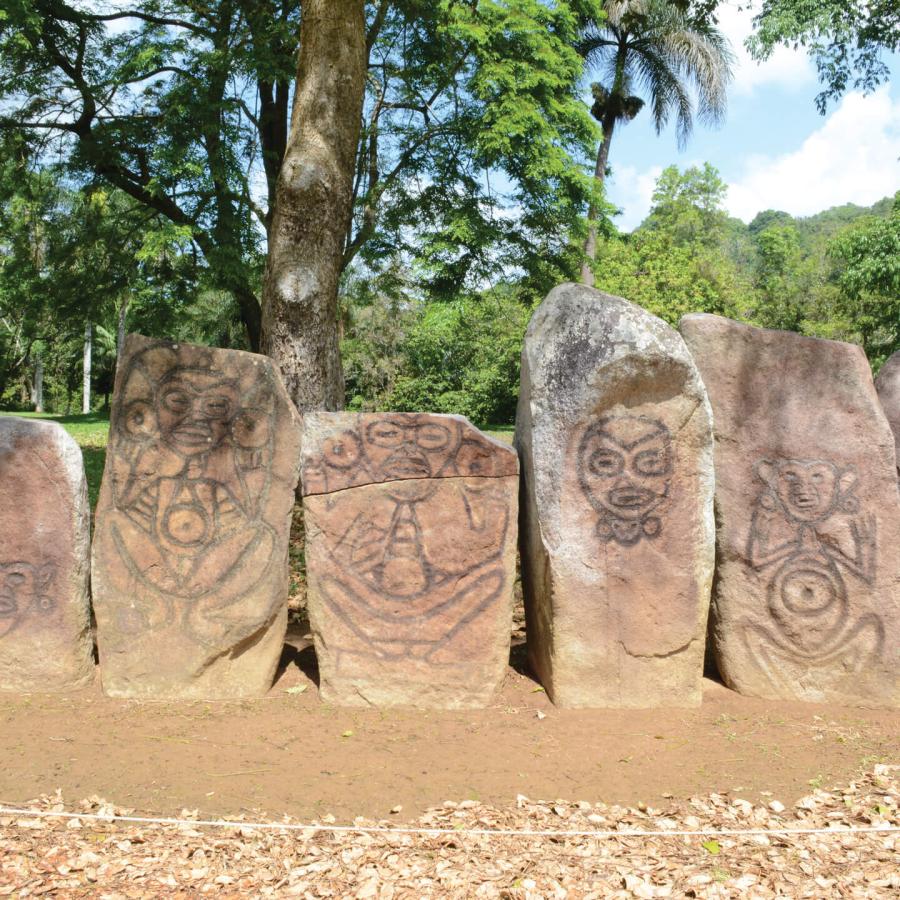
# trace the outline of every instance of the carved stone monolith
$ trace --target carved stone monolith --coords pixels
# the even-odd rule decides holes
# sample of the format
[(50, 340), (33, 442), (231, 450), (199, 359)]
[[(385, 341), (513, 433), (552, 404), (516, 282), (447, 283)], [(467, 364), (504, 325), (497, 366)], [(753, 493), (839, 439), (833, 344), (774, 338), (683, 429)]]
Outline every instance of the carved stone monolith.
[(514, 450), (480, 433), (460, 416), (405, 414), (306, 413), (303, 418), (301, 482), (304, 496), (309, 615), (319, 665), (321, 698), (342, 705), (408, 705), (438, 709), (486, 706), (505, 675), (509, 654), (515, 569), (518, 462)]
[(714, 655), (724, 682), (739, 692), (766, 698), (871, 705), (900, 705), (900, 514), (893, 437), (878, 402), (866, 356), (858, 346), (757, 328), (712, 315), (690, 315), (680, 325), (709, 392), (715, 424), (718, 565), (711, 626)]
[(118, 366), (105, 471), (98, 506), (93, 552), (93, 587), (103, 688), (111, 696), (154, 698), (220, 698), (261, 696), (269, 689), (283, 648), (287, 617), (289, 530), (299, 468), (299, 420), (270, 359), (253, 354), (158, 341), (131, 334)]
[(583, 286), (566, 283), (552, 291), (534, 314), (525, 336), (516, 435), (524, 472), (521, 547), (530, 664), (556, 705), (571, 707), (619, 707), (688, 706), (700, 703), (706, 624), (714, 559), (712, 440), (709, 405), (699, 375), (679, 334), (665, 323), (631, 303)]
[(898, 481), (900, 481), (900, 351), (897, 351), (884, 363), (875, 381), (875, 385), (879, 400), (894, 435), (896, 461)]
[(77, 444), (58, 423), (0, 416), (0, 521), (3, 525), (0, 548), (0, 690), (29, 692), (66, 691), (83, 687), (93, 678), (93, 641), (90, 624), (89, 577), (90, 514), (82, 454)]

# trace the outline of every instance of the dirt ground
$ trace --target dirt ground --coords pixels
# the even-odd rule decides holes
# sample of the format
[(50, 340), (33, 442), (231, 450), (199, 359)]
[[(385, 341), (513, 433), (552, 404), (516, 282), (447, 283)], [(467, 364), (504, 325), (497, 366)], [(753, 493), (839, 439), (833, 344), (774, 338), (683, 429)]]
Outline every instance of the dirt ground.
[(787, 804), (816, 787), (847, 781), (876, 764), (900, 762), (900, 712), (757, 700), (740, 696), (711, 679), (704, 683), (704, 703), (699, 709), (627, 710), (558, 710), (522, 668), (523, 647), (516, 643), (504, 687), (490, 709), (470, 711), (435, 711), (334, 708), (318, 700), (314, 656), (300, 628), (291, 631), (278, 681), (264, 700), (231, 702), (136, 702), (106, 698), (98, 686), (67, 695), (0, 695), (0, 801), (10, 805), (59, 790), (65, 798), (103, 797), (111, 803), (149, 813), (173, 814), (190, 807), (210, 816), (236, 815), (249, 810), (304, 820), (332, 814), (341, 822), (360, 816), (380, 818), (400, 805), (399, 822), (449, 798), (508, 806), (520, 793), (536, 798), (638, 805), (726, 789), (752, 801), (774, 795)]

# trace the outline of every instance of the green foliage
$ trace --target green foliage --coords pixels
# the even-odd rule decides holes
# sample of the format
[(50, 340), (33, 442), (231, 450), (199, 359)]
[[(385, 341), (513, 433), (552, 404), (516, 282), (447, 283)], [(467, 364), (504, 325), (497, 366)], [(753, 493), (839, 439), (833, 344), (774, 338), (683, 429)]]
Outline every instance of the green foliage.
[(744, 320), (763, 327), (791, 330), (815, 336), (859, 342), (876, 366), (900, 345), (900, 222), (896, 202), (881, 201), (869, 210), (849, 204), (801, 220), (771, 209), (758, 214), (749, 226), (727, 217), (722, 207), (725, 185), (709, 164), (682, 172), (671, 166), (659, 176), (649, 217), (631, 234), (611, 237), (599, 248), (596, 286), (634, 301), (674, 325), (683, 314), (696, 311), (712, 312)]
[(53, 167), (35, 168), (32, 150), (16, 135), (8, 133), (0, 176), (0, 394), (6, 407), (23, 408), (31, 404), (31, 388), (38, 363), (43, 369), (45, 407), (68, 413), (80, 391), (85, 323), (93, 323), (93, 388), (102, 396), (108, 396), (113, 384), (119, 316), (123, 315), (128, 329), (146, 334), (230, 346), (243, 346), (238, 317), (232, 296), (208, 288), (205, 269), (198, 266), (189, 237), (165, 218), (146, 209), (121, 192), (91, 185), (77, 190)]
[[(531, 310), (513, 292), (503, 289), (463, 297), (451, 302), (432, 301), (418, 304), (379, 297), (366, 308), (368, 315), (356, 318), (344, 345), (350, 408), (459, 413), (479, 424), (512, 422), (515, 414), (522, 340)], [(392, 325), (371, 328), (372, 317)], [(376, 359), (380, 362), (366, 371), (364, 361)]]
[(620, 236), (606, 242), (599, 251), (596, 280), (597, 287), (632, 300), (672, 324), (689, 312), (710, 312), (731, 316), (740, 315), (742, 299), (746, 296), (746, 277), (729, 257), (728, 246), (731, 239), (731, 226), (721, 206), (726, 188), (714, 168), (707, 163), (703, 168), (692, 167), (682, 173), (674, 166), (668, 167), (658, 179), (650, 215), (633, 234)]
[(806, 294), (800, 277), (801, 255), (798, 233), (793, 222), (785, 224), (771, 224), (756, 235), (757, 261), (755, 269), (755, 284), (757, 291), (757, 302), (753, 311), (754, 322), (767, 327), (801, 332), (804, 318)]
[[(531, 278), (540, 293), (578, 265), (571, 245), (593, 187), (585, 163), (597, 140), (596, 128), (580, 97), (582, 62), (575, 49), (579, 0), (489, 0), (475, 4), (448, 0), (374, 0), (366, 5), (369, 72), (354, 194), (355, 212), (346, 237), (345, 268), (363, 251), (369, 268), (395, 264), (397, 256), (416, 269), (434, 296), (450, 297), (512, 272)], [(299, 0), (144, 0), (136, 4), (88, 4), (55, 0), (14, 0), (0, 18), (0, 126), (51, 140), (79, 185), (96, 180), (123, 193), (173, 226), (167, 241), (192, 241), (210, 288), (233, 295), (250, 332), (256, 315), (265, 230), (271, 221), (276, 182), (287, 134), (301, 7)]]
[(574, 272), (579, 260), (571, 241), (594, 189), (585, 164), (597, 138), (596, 128), (580, 97), (582, 61), (574, 49), (578, 26), (569, 1), (497, 0), (475, 4), (446, 0), (435, 2), (390, 3), (371, 53), (370, 91), (366, 99), (359, 165), (355, 226), (344, 260), (348, 262), (361, 252), (365, 265), (377, 271), (402, 263), (412, 267), (432, 297), (450, 299), (462, 291), (470, 292), (488, 280), (512, 277), (529, 279), (539, 294)]
[(900, 192), (897, 192), (890, 218), (863, 218), (835, 238), (829, 246), (829, 253), (837, 268), (836, 274), (840, 292), (836, 307), (852, 324), (869, 356), (877, 366), (900, 347)]
[(820, 113), (825, 114), (828, 103), (840, 97), (849, 88), (870, 92), (890, 77), (890, 69), (882, 56), (900, 48), (900, 9), (895, 0), (764, 0), (761, 10), (754, 20), (755, 32), (748, 40), (748, 47), (755, 59), (766, 60), (777, 46), (805, 47), (815, 62), (824, 89), (815, 99)]

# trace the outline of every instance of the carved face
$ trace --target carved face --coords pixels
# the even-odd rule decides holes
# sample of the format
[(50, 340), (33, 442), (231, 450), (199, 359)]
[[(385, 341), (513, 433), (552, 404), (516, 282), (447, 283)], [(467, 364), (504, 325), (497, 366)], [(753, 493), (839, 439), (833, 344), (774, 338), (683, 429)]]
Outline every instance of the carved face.
[(33, 592), (33, 568), (30, 564), (18, 562), (0, 565), (0, 619), (14, 617), (19, 611), (25, 600), (29, 603)]
[(588, 428), (581, 441), (578, 457), (578, 469), (581, 488), (596, 509), (607, 512), (620, 519), (640, 520), (661, 503), (668, 493), (672, 470), (672, 447), (668, 429), (658, 421), (643, 416), (620, 416), (603, 418)]
[(229, 432), (231, 421), (238, 409), (238, 396), (235, 384), (212, 373), (184, 368), (176, 369), (159, 384), (155, 400), (161, 438), (182, 454), (191, 455), (205, 452), (219, 445)]
[(453, 436), (450, 427), (428, 420), (397, 416), (386, 416), (369, 423), (364, 430), (363, 437), (365, 452), (375, 472), (387, 480), (401, 479), (428, 478), (437, 472), (446, 460)]
[(19, 619), (35, 605), (38, 610), (45, 613), (53, 610), (53, 598), (46, 593), (52, 579), (53, 568), (48, 565), (37, 567), (22, 561), (0, 563), (0, 636), (4, 635), (14, 627)]
[(789, 459), (776, 462), (762, 461), (758, 468), (759, 474), (771, 487), (788, 515), (801, 522), (814, 522), (829, 516), (839, 500), (842, 489), (849, 489), (854, 479), (851, 473), (846, 473), (842, 476), (835, 465), (827, 461)]

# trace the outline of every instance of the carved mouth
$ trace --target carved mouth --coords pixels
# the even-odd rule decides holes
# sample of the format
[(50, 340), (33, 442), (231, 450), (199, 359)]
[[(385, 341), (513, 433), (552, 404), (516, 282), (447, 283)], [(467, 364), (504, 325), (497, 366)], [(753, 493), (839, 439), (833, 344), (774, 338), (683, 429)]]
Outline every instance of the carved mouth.
[(804, 492), (802, 493), (795, 493), (792, 498), (794, 505), (804, 510), (814, 508), (818, 503), (818, 495), (812, 492)]
[(644, 507), (652, 503), (655, 498), (655, 494), (649, 490), (633, 486), (616, 488), (608, 492), (608, 496), (610, 504), (615, 507), (628, 510), (637, 509)]
[(420, 456), (404, 456), (397, 458), (391, 458), (382, 466), (382, 470), (388, 478), (425, 478), (431, 475), (430, 467), (425, 459)]
[(212, 438), (212, 433), (211, 429), (208, 425), (198, 424), (191, 425), (183, 425), (176, 428), (172, 431), (172, 437), (176, 442), (192, 446), (199, 446), (208, 444)]

